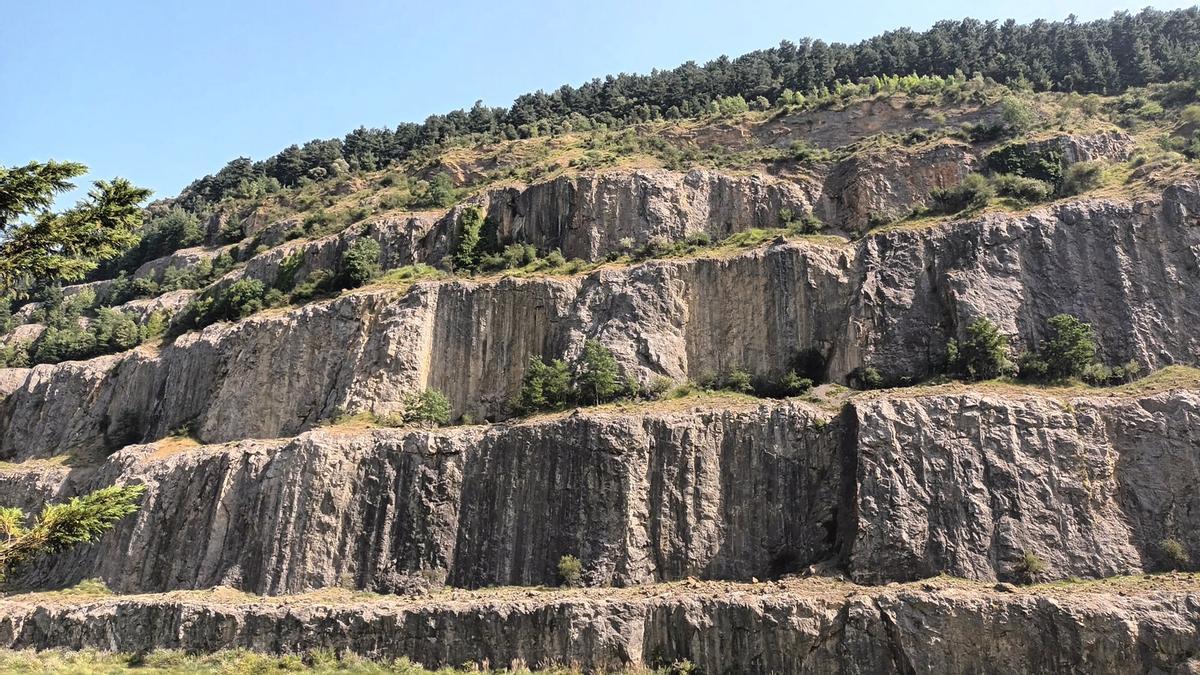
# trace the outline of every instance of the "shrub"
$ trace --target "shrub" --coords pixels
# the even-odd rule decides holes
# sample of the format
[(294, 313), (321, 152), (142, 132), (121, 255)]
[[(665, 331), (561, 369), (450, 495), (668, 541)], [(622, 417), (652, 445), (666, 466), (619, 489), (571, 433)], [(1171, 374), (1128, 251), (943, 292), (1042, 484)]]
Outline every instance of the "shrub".
[(245, 278), (233, 283), (222, 293), (217, 304), (218, 320), (240, 320), (263, 309), (264, 305), (265, 288), (262, 282), (256, 279)]
[(659, 400), (665, 397), (672, 387), (674, 382), (669, 378), (664, 376), (657, 376), (650, 381), (643, 393), (644, 397), (650, 400)]
[(565, 587), (577, 588), (583, 586), (582, 565), (581, 561), (575, 556), (567, 554), (562, 556), (559, 560), (557, 570), (561, 585)]
[(813, 380), (801, 376), (794, 370), (789, 370), (780, 381), (780, 387), (785, 396), (793, 396), (805, 393), (813, 387)]
[(1141, 373), (1141, 366), (1137, 361), (1131, 360), (1124, 364), (1112, 368), (1099, 363), (1093, 363), (1086, 367), (1081, 376), (1084, 381), (1097, 386), (1113, 385), (1135, 381)]
[(381, 250), (378, 242), (374, 238), (364, 237), (355, 241), (342, 255), (339, 284), (343, 288), (356, 288), (362, 286), (378, 275), (380, 268), (379, 262)]
[(427, 192), (428, 204), (435, 207), (446, 208), (454, 204), (457, 199), (457, 191), (450, 176), (445, 173), (439, 173), (429, 184)]
[(1051, 185), (1041, 180), (1008, 174), (1004, 174), (995, 177), (992, 181), (997, 194), (1015, 199), (1025, 203), (1036, 203), (1044, 201), (1050, 198), (1054, 191)]
[(1013, 133), (1018, 133), (1026, 131), (1034, 126), (1038, 119), (1037, 113), (1029, 102), (1015, 96), (1010, 95), (1003, 98), (1000, 102), (1000, 108), (1001, 118), (1006, 128)]
[(1008, 349), (1008, 338), (1000, 332), (998, 326), (986, 318), (980, 318), (971, 323), (967, 329), (967, 336), (960, 342), (952, 339), (947, 346), (947, 366), (950, 373), (968, 380), (992, 379), (1010, 373), (1014, 367), (1007, 357)]
[(473, 206), (463, 209), (460, 219), (460, 233), (453, 257), (454, 264), (459, 269), (470, 271), (476, 270), (479, 264), (481, 253), (481, 237), (484, 220), (483, 214), (479, 208)]
[(535, 356), (531, 356), (524, 375), (521, 388), (514, 406), (519, 413), (525, 414), (542, 410), (554, 410), (563, 408), (573, 399), (571, 388), (570, 374), (567, 364), (559, 358), (548, 363)]
[(297, 250), (284, 258), (279, 264), (274, 283), (274, 287), (285, 292), (289, 292), (294, 289), (297, 274), (304, 261), (305, 257), (302, 251)]
[(1190, 557), (1186, 549), (1181, 542), (1173, 538), (1166, 538), (1159, 542), (1159, 548), (1164, 567), (1169, 570), (1175, 571), (1187, 569), (1190, 564)]
[(1061, 148), (1052, 145), (1044, 147), (1035, 146), (1027, 143), (1011, 143), (989, 153), (984, 160), (991, 173), (1002, 175), (1009, 175), (1040, 180), (1058, 189), (1063, 179), (1063, 156)]
[(1090, 162), (1081, 162), (1071, 165), (1067, 170), (1061, 190), (1064, 195), (1074, 195), (1095, 189), (1103, 183), (1103, 163), (1092, 161)]
[(419, 393), (411, 395), (406, 401), (404, 416), (404, 422), (415, 423), (425, 426), (441, 426), (450, 423), (451, 406), (448, 398), (442, 392), (432, 389), (427, 389)]
[(856, 388), (866, 390), (878, 389), (883, 387), (884, 382), (881, 373), (873, 367), (867, 367), (859, 366), (850, 373), (848, 378), (851, 384)]
[(89, 327), (95, 338), (96, 351), (101, 352), (112, 353), (130, 349), (140, 343), (141, 335), (138, 325), (129, 315), (113, 309), (103, 308), (98, 311), (97, 317)]
[(1033, 553), (1028, 551), (1023, 551), (1021, 558), (1013, 568), (1013, 574), (1020, 583), (1031, 584), (1047, 570), (1047, 565), (1040, 557)]
[(598, 404), (614, 400), (622, 391), (618, 368), (615, 358), (610, 350), (598, 341), (589, 339), (585, 342), (580, 361), (576, 370), (576, 380), (580, 399)]
[(720, 388), (731, 391), (742, 393), (752, 393), (753, 387), (751, 375), (745, 370), (740, 368), (735, 368), (723, 374), (720, 380)]
[(976, 173), (967, 175), (957, 187), (935, 190), (930, 195), (938, 211), (949, 214), (977, 210), (985, 207), (993, 194), (993, 189), (985, 177)]
[(304, 301), (330, 291), (335, 285), (335, 276), (328, 270), (320, 268), (309, 273), (303, 282), (296, 286), (290, 295), (294, 301)]
[(23, 368), (31, 365), (30, 350), (30, 345), (25, 342), (16, 342), (0, 347), (0, 368)]
[(566, 263), (566, 259), (558, 249), (554, 249), (549, 252), (545, 258), (547, 265), (551, 268), (556, 268), (564, 266)]
[(1061, 314), (1051, 318), (1048, 322), (1048, 336), (1042, 343), (1040, 355), (1046, 364), (1046, 376), (1052, 379), (1078, 377), (1095, 360), (1096, 350), (1093, 331), (1090, 325), (1082, 322), (1075, 317), (1067, 314)]

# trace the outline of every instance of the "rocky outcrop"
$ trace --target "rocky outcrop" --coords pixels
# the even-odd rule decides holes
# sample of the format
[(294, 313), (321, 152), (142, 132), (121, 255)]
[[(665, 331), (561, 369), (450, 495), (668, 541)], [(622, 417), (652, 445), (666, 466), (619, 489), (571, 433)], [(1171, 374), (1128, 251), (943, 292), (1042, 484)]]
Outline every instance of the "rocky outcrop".
[(1200, 595), (1187, 583), (1134, 592), (1094, 590), (999, 593), (973, 586), (869, 591), (845, 585), (701, 585), (642, 592), (490, 594), (442, 599), (261, 602), (227, 599), (212, 594), (40, 603), (36, 598), (0, 601), (0, 645), (12, 648), (87, 648), (131, 653), (170, 648), (202, 653), (237, 647), (284, 655), (322, 649), (380, 659), (409, 658), (430, 668), (483, 662), (497, 668), (518, 662), (532, 667), (575, 664), (590, 671), (639, 666), (661, 667), (687, 660), (706, 673), (1055, 672), (1076, 673), (1190, 672), (1200, 665)]
[(1193, 520), (1200, 504), (1191, 487), (1200, 477), (1194, 465), (1200, 445), (1200, 392), (1185, 390), (1138, 398), (1055, 398), (961, 394), (949, 396), (886, 397), (855, 403), (855, 527), (846, 543), (849, 570), (856, 580), (871, 582), (917, 579), (942, 574), (978, 579), (1019, 579), (1022, 559), (1028, 553), (1045, 562), (1050, 577), (1101, 577), (1167, 568), (1174, 562), (1164, 557), (1163, 540), (1177, 540), (1192, 559), (1200, 559), (1199, 523)]
[(782, 211), (790, 211), (795, 218), (812, 211), (813, 186), (765, 176), (736, 176), (695, 169), (686, 173), (661, 170), (612, 171), (558, 178), (531, 186), (491, 192), (486, 201), (488, 217), (495, 223), (500, 238), (535, 244), (542, 251), (559, 248), (565, 257), (592, 261), (604, 259), (608, 254), (635, 250), (655, 239), (676, 243), (702, 233), (714, 241), (751, 228), (778, 228), (783, 224)]
[(1140, 395), (1060, 397), (1029, 392), (858, 395), (837, 415), (795, 401), (668, 403), (678, 410), (593, 411), (522, 423), (428, 431), (321, 429), (290, 439), (180, 449), (177, 440), (127, 448), (96, 468), (15, 470), (0, 473), (0, 491), (27, 508), (113, 483), (139, 482), (151, 486), (141, 511), (93, 548), (59, 556), (22, 579), (30, 587), (59, 586), (97, 575), (119, 591), (139, 592), (227, 585), (257, 593), (285, 593), (346, 584), (361, 588), (388, 588), (393, 575), (417, 575), (463, 587), (554, 583), (558, 558), (568, 553), (583, 559), (587, 580), (598, 585), (628, 585), (686, 578), (770, 579), (814, 565), (840, 567), (859, 582), (879, 583), (947, 575), (986, 580), (1016, 580), (1026, 553), (1045, 562), (1044, 578), (1101, 577), (1166, 569), (1162, 541), (1174, 538), (1191, 559), (1200, 559), (1194, 454), (1200, 446), (1200, 395), (1193, 375), (1184, 388)]
[(667, 260), (600, 270), (581, 276), (421, 283), (402, 296), (385, 288), (358, 292), (333, 300), (209, 327), (162, 348), (28, 370), (25, 383), (0, 402), (0, 458), (35, 457), (60, 452), (119, 447), (126, 442), (158, 438), (188, 424), (207, 442), (292, 435), (341, 409), (396, 412), (408, 394), (431, 386), (448, 394), (458, 413), (494, 420), (505, 417), (529, 355), (572, 358), (591, 337), (611, 348), (625, 372), (645, 383), (658, 375), (680, 380), (741, 368), (766, 381), (780, 377), (802, 350), (814, 349), (826, 356), (828, 378), (846, 382), (859, 367), (876, 367), (890, 383), (916, 380), (942, 370), (946, 344), (977, 317), (989, 316), (1023, 349), (1039, 343), (1048, 318), (1065, 311), (1095, 325), (1102, 360), (1115, 364), (1132, 360), (1148, 368), (1195, 361), (1200, 352), (1200, 303), (1195, 302), (1200, 275), (1200, 185), (1180, 184), (1156, 199), (1127, 203), (1084, 199), (1014, 217), (1000, 214), (923, 229), (896, 229), (869, 237), (854, 246), (794, 240), (727, 256)]
[(860, 231), (907, 216), (914, 208), (931, 205), (930, 195), (934, 190), (950, 188), (959, 184), (967, 174), (976, 169), (978, 160), (971, 146), (963, 142), (947, 141), (914, 151), (893, 148), (886, 150), (861, 152), (835, 165), (825, 178), (820, 199), (815, 210), (823, 222), (839, 230)]
[(169, 452), (174, 443), (129, 447), (95, 469), (0, 472), (0, 491), (27, 507), (117, 482), (149, 485), (142, 509), (92, 548), (63, 554), (31, 571), (24, 584), (57, 585), (97, 576), (125, 593), (229, 585), (256, 593), (282, 593), (347, 584), (369, 589), (387, 587), (391, 574), (419, 574), (458, 586), (554, 584), (559, 557), (570, 553), (584, 559), (587, 580), (598, 585), (627, 585), (696, 576), (710, 578), (770, 577), (834, 556), (841, 471), (839, 426), (827, 413), (792, 402), (729, 409), (689, 408), (674, 412), (576, 414), (542, 422), (430, 432), (317, 430), (288, 441), (249, 441)]

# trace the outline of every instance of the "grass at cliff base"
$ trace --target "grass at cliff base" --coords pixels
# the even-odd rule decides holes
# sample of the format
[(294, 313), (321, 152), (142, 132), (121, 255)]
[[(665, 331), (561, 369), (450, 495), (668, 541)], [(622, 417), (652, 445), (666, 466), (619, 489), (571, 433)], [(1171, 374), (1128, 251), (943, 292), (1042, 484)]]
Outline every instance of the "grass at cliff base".
[[(38, 652), (30, 650), (0, 650), (0, 673), (41, 673), (91, 675), (136, 673), (157, 674), (214, 674), (231, 675), (298, 672), (305, 673), (344, 673), (416, 675), (456, 675), (462, 673), (540, 673), (548, 675), (574, 675), (583, 671), (573, 668), (530, 669), (519, 662), (498, 670), (486, 666), (429, 670), (407, 659), (374, 661), (350, 655), (340, 657), (330, 652), (317, 651), (301, 655), (276, 656), (260, 654), (246, 650), (227, 650), (205, 655), (189, 655), (181, 651), (171, 650), (156, 651), (145, 654), (121, 654), (88, 650), (79, 651), (49, 650)], [(673, 672), (669, 669), (664, 671), (644, 670), (618, 671), (629, 675)]]

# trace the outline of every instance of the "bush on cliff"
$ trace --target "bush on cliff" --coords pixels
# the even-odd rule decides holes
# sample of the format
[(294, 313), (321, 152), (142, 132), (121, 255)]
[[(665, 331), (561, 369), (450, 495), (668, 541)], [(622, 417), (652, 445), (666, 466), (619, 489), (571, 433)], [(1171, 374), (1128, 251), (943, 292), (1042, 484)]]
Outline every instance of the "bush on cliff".
[(548, 363), (535, 356), (531, 356), (524, 374), (521, 389), (513, 406), (520, 415), (546, 410), (558, 410), (566, 407), (573, 399), (570, 371), (565, 361), (556, 358)]
[(418, 424), (422, 426), (435, 427), (450, 424), (451, 406), (449, 399), (441, 392), (433, 389), (428, 389), (412, 395), (405, 401), (404, 422)]
[(641, 393), (638, 382), (634, 378), (622, 376), (613, 353), (597, 340), (587, 340), (579, 357), (570, 364), (560, 358), (547, 362), (535, 356), (530, 357), (522, 382), (520, 391), (513, 402), (513, 409), (519, 414), (528, 414), (540, 411), (560, 410), (575, 403), (597, 405), (613, 401), (623, 397), (636, 397)]
[(339, 284), (344, 289), (361, 287), (379, 274), (381, 249), (379, 244), (374, 238), (364, 237), (355, 241), (342, 255)]
[(950, 340), (947, 346), (947, 369), (950, 374), (968, 380), (984, 380), (1012, 374), (1014, 367), (1008, 356), (1009, 338), (1001, 333), (998, 326), (986, 318), (981, 318), (969, 324), (964, 340)]
[(1028, 352), (1022, 355), (1019, 361), (1019, 375), (1021, 379), (1037, 381), (1049, 381), (1080, 377), (1095, 362), (1096, 350), (1094, 333), (1091, 326), (1068, 314), (1061, 314), (1053, 317), (1047, 322), (1047, 334), (1036, 352)]
[(579, 558), (568, 554), (561, 557), (558, 564), (557, 569), (561, 585), (567, 587), (575, 588), (583, 586), (582, 564)]
[(967, 175), (959, 185), (951, 188), (935, 190), (930, 194), (935, 206), (936, 211), (947, 214), (954, 214), (966, 211), (974, 211), (984, 208), (994, 193), (993, 189), (987, 178), (980, 174), (974, 173)]
[(1172, 538), (1165, 538), (1159, 542), (1159, 555), (1162, 567), (1167, 570), (1174, 571), (1187, 570), (1191, 565), (1190, 557), (1185, 547), (1179, 540)]
[(614, 400), (622, 392), (623, 388), (616, 359), (610, 350), (596, 340), (587, 340), (576, 368), (575, 380), (580, 399), (595, 405)]

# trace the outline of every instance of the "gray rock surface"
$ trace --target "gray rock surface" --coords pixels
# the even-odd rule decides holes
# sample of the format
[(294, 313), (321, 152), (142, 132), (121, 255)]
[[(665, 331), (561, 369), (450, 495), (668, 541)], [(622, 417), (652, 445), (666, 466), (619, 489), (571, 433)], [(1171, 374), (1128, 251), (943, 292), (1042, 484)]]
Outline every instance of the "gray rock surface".
[(891, 382), (919, 379), (942, 369), (946, 342), (981, 315), (997, 321), (1019, 349), (1037, 344), (1048, 318), (1065, 311), (1095, 325), (1101, 357), (1110, 364), (1136, 361), (1146, 368), (1196, 361), (1200, 353), (1200, 226), (1200, 185), (1174, 185), (1159, 197), (1131, 203), (1081, 199), (1017, 216), (995, 215), (923, 229), (897, 229), (868, 237), (855, 245), (789, 241), (732, 255), (655, 261), (577, 276), (421, 283), (403, 297), (386, 288), (356, 292), (334, 300), (261, 314), (236, 324), (219, 324), (182, 337), (160, 350), (143, 349), (84, 362), (34, 367), (0, 405), (0, 458), (26, 458), (66, 452), (89, 452), (157, 438), (190, 423), (204, 442), (294, 435), (340, 409), (395, 412), (411, 392), (431, 386), (448, 394), (457, 413), (468, 412), (476, 419), (504, 417), (530, 355), (573, 357), (591, 337), (611, 347), (625, 371), (645, 383), (658, 375), (682, 380), (742, 368), (765, 380), (782, 376), (796, 353), (812, 347), (828, 357), (828, 377), (844, 383), (859, 366), (874, 366)]
[(347, 584), (376, 589), (391, 572), (421, 574), (459, 586), (555, 584), (559, 557), (570, 553), (585, 561), (585, 575), (592, 583), (625, 585), (688, 577), (741, 578), (775, 576), (833, 556), (841, 472), (838, 425), (829, 414), (795, 402), (768, 405), (631, 414), (587, 413), (540, 422), (438, 431), (350, 431), (335, 427), (307, 433), (293, 440), (255, 441), (172, 451), (179, 441), (126, 448), (95, 469), (0, 472), (0, 492), (26, 508), (112, 483), (140, 482), (150, 486), (141, 510), (93, 547), (60, 555), (28, 572), (26, 585), (57, 585), (97, 576), (125, 593), (229, 585), (257, 593), (282, 593)]
[(131, 653), (163, 648), (203, 652), (239, 647), (280, 654), (326, 648), (373, 658), (407, 657), (428, 667), (481, 663), (500, 668), (518, 661), (533, 667), (573, 663), (590, 670), (642, 665), (662, 667), (687, 659), (705, 673), (809, 673), (960, 672), (979, 673), (1048, 672), (1067, 673), (1194, 672), (1200, 641), (1200, 595), (1188, 587), (1126, 594), (1099, 592), (997, 594), (980, 588), (904, 589), (867, 592), (849, 587), (810, 591), (803, 584), (790, 587), (769, 585), (680, 588), (635, 594), (621, 592), (498, 594), (443, 599), (258, 602), (199, 596), (113, 598), (88, 601), (0, 600), (0, 645), (12, 648), (90, 648)]
[(1136, 398), (1055, 398), (974, 394), (917, 397), (893, 396), (856, 404), (856, 528), (849, 546), (849, 569), (856, 580), (870, 582), (917, 579), (942, 574), (978, 579), (1017, 579), (1023, 554), (1033, 554), (1047, 564), (1047, 578), (1111, 576), (1167, 568), (1160, 543), (1167, 538), (1180, 542), (1192, 559), (1200, 559), (1200, 539), (1194, 514), (1200, 513), (1200, 501), (1190, 487), (1200, 480), (1195, 461), (1200, 445), (1200, 392), (1180, 390)]
[(1043, 578), (1100, 577), (1166, 569), (1160, 542), (1175, 538), (1193, 560), (1200, 559), (1195, 453), (1200, 446), (1200, 394), (1195, 381), (1187, 388), (1138, 395), (1065, 397), (1017, 392), (859, 395), (838, 415), (791, 400), (737, 405), (721, 399), (668, 410), (592, 411), (515, 424), (418, 431), (323, 428), (290, 440), (254, 441), (191, 448), (175, 439), (124, 449), (96, 469), (19, 467), (0, 473), (0, 494), (27, 508), (111, 483), (140, 482), (151, 486), (142, 510), (94, 547), (64, 554), (34, 568), (21, 582), (28, 587), (57, 586), (96, 576), (125, 593), (227, 585), (257, 593), (284, 593), (349, 584), (360, 589), (385, 587), (389, 574), (413, 574), (461, 586), (553, 584), (560, 555), (578, 555), (591, 583), (626, 585), (687, 578), (766, 579), (809, 567), (840, 567), (860, 582), (879, 583), (947, 574), (982, 580), (1016, 580), (1022, 555), (1032, 553), (1047, 563)]

